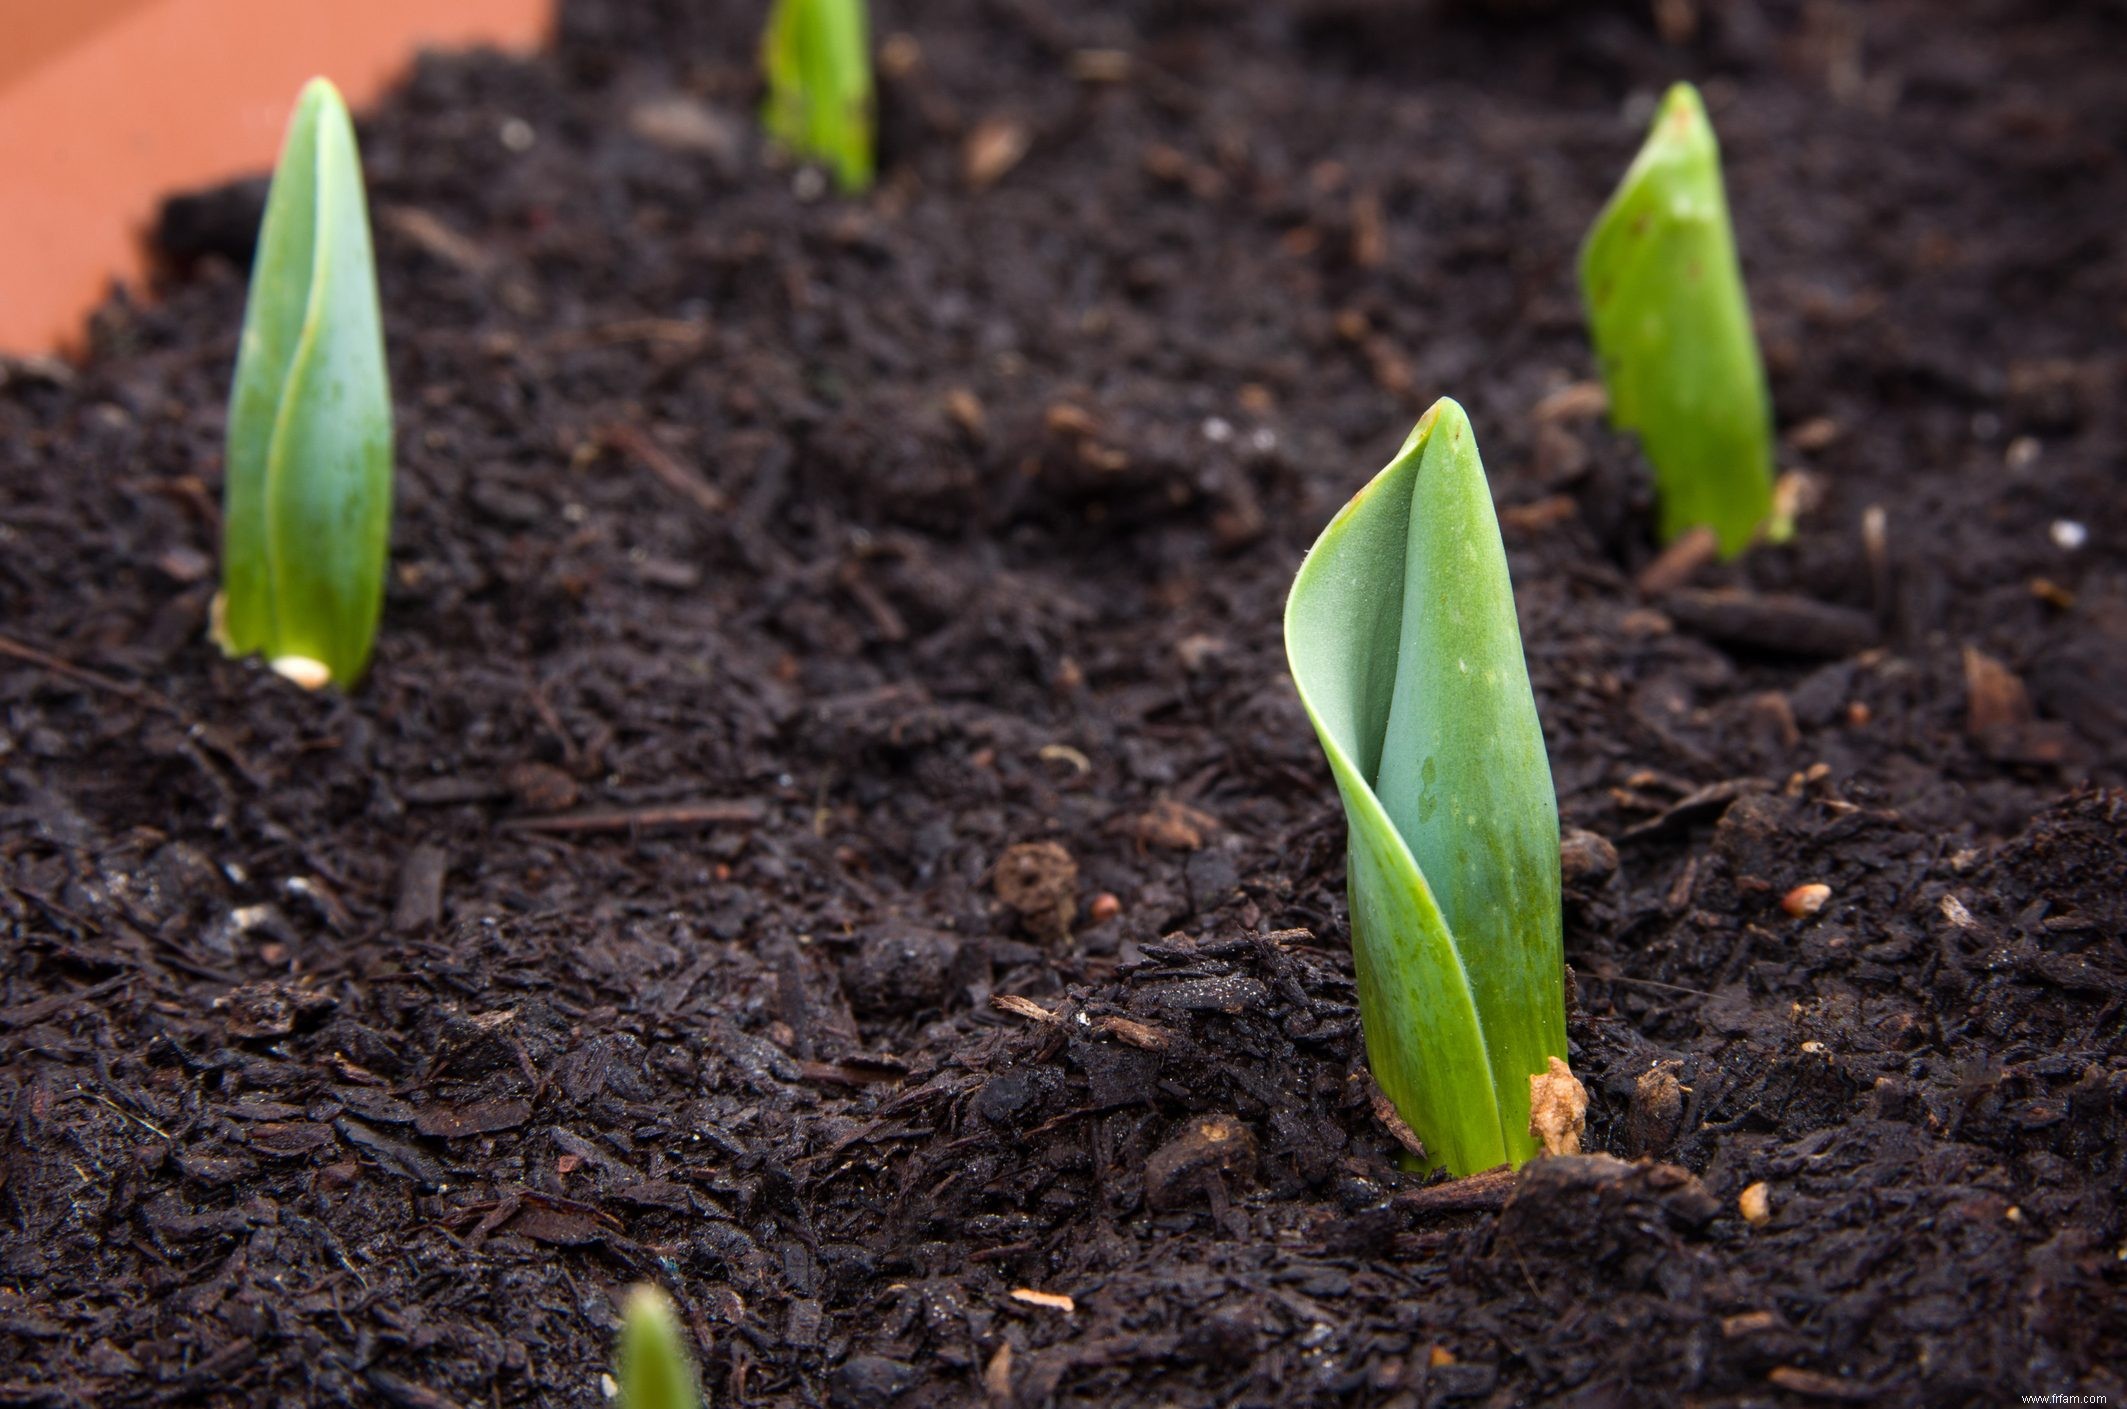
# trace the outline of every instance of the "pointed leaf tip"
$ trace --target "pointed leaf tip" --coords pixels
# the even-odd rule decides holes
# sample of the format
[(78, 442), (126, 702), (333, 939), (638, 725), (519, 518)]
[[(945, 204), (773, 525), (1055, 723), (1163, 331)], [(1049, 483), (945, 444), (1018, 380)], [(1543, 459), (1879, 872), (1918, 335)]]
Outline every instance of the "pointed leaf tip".
[(623, 1317), (618, 1368), (619, 1395), (616, 1409), (700, 1409), (699, 1386), (684, 1347), (684, 1339), (672, 1301), (661, 1289), (648, 1283), (636, 1285), (628, 1294)]

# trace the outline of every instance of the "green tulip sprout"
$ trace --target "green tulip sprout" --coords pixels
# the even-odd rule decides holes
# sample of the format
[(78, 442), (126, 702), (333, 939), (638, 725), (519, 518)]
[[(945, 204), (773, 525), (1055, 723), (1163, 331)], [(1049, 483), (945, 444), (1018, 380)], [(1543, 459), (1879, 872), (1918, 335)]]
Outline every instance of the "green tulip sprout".
[(820, 161), (830, 169), (843, 192), (854, 193), (867, 189), (873, 180), (874, 94), (865, 0), (773, 0), (761, 53), (768, 91), (761, 118), (770, 136), (801, 159)]
[(1665, 542), (1698, 525), (1712, 528), (1724, 557), (1739, 553), (1773, 517), (1771, 410), (1723, 189), (1717, 142), (1696, 89), (1680, 83), (1667, 93), (1649, 136), (1587, 238), (1580, 255), (1580, 282), (1615, 427), (1637, 431), (1657, 479), (1661, 535)]
[(1358, 995), (1369, 1063), (1379, 1086), (1425, 1146), (1427, 1162), (1459, 1176), (1532, 1157), (1530, 1082), (1565, 1054), (1559, 831), (1547, 755), (1525, 666), (1503, 544), (1470, 423), (1459, 404), (1443, 397), (1423, 416), (1395, 459), (1353, 498), (1317, 539), (1290, 590), (1284, 628), (1289, 667), (1334, 775), (1348, 820), (1348, 886)]
[(264, 654), (275, 670), (309, 688), (357, 681), (370, 655), (382, 602), (388, 543), (392, 466), (391, 410), (372, 248), (355, 134), (344, 102), (328, 80), (314, 78), (303, 91), (289, 125), (261, 224), (227, 419), (222, 592), (216, 603), (215, 635), (230, 655)]
[(653, 1285), (641, 1284), (631, 1290), (625, 1308), (619, 1346), (617, 1409), (701, 1409), (702, 1402), (697, 1378), (684, 1350), (682, 1335), (670, 1297)]

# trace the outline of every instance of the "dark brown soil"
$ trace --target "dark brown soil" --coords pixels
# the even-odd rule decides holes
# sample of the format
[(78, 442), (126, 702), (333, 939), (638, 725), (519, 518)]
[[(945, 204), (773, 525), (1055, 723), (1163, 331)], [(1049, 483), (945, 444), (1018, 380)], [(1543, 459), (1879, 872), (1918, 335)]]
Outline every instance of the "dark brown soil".
[[(581, 0), (545, 59), (433, 59), (365, 125), (400, 423), (393, 582), (374, 676), (350, 698), (308, 697), (206, 645), (223, 419), (255, 186), (174, 213), (166, 301), (109, 305), (78, 371), (9, 365), (0, 392), (0, 1113), (0, 1405), (600, 1405), (618, 1287), (655, 1278), (680, 1300), (718, 1405), (2009, 1405), (2025, 1394), (2127, 1395), (2127, 793), (2127, 171), (2120, 7), (2091, 3), (1665, 3), (1698, 31), (1665, 43), (1644, 4), (1553, 5), (1523, 19), (1388, 0), (882, 3), (886, 179), (866, 201), (804, 200), (752, 133), (754, 6)], [(1443, 1190), (1402, 1174), (1363, 1077), (1342, 911), (1342, 818), (1284, 672), (1277, 614), (1310, 537), (1442, 392), (1469, 406), (1499, 496), (1566, 823), (1568, 838), (1573, 1060), (1592, 1097), (1589, 1158)], [(1822, 485), (1796, 541), (1648, 596), (1647, 480), (1633, 447), (1587, 415), (1572, 256), (1665, 81), (1699, 77), (1718, 124), (1790, 467)], [(1829, 902), (1797, 920), (1782, 901), (1814, 882)]]

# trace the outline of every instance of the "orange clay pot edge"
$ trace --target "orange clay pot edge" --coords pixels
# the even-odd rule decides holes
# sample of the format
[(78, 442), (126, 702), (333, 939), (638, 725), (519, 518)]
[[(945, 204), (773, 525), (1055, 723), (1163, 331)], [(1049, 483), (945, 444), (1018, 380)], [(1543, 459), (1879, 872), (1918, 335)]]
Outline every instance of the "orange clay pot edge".
[(304, 80), (322, 72), (359, 108), (402, 74), (418, 49), (484, 45), (523, 51), (542, 43), (552, 31), (553, 0), (66, 0), (0, 0), (0, 215), (0, 352), (44, 354), (79, 344), (85, 318), (117, 280), (138, 285), (146, 269), (141, 238), (165, 194), (270, 169), (290, 106)]

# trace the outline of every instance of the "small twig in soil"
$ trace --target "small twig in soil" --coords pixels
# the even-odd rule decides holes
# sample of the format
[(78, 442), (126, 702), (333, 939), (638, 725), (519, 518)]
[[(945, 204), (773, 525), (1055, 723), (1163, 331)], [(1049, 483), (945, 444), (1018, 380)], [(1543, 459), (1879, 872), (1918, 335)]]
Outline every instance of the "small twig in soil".
[(749, 825), (760, 822), (763, 812), (759, 803), (748, 800), (705, 800), (696, 802), (656, 805), (639, 808), (593, 809), (569, 813), (507, 819), (498, 824), (501, 830), (558, 833), (646, 830), (654, 828), (726, 824)]
[(152, 690), (129, 682), (121, 681), (73, 664), (4, 635), (0, 635), (0, 655), (10, 656), (82, 684), (138, 702), (179, 717), (181, 713), (173, 703)]
[(599, 433), (602, 440), (633, 458), (669, 488), (686, 498), (705, 513), (720, 516), (731, 508), (728, 497), (693, 470), (681, 464), (649, 437), (634, 427), (623, 423), (614, 423), (603, 428)]
[(1503, 1206), (1518, 1177), (1514, 1169), (1503, 1166), (1461, 1178), (1400, 1193), (1393, 1198), (1397, 1206), (1412, 1213), (1436, 1213), (1496, 1210)]
[(145, 1118), (127, 1110), (116, 1102), (107, 1097), (77, 1085), (76, 1090), (80, 1095), (109, 1109), (123, 1118), (135, 1123), (166, 1142), (173, 1139), (170, 1133)]
[(1668, 615), (1687, 632), (1723, 644), (1792, 655), (1833, 659), (1856, 655), (1874, 645), (1879, 637), (1874, 616), (1849, 608), (1789, 594), (1761, 594), (1735, 589), (1712, 591), (1678, 590), (1662, 600)]
[(1592, 973), (1588, 976), (1597, 981), (1652, 989), (1711, 999), (1712, 994), (1706, 991), (1657, 981), (1597, 973)]
[(1172, 1045), (1172, 1035), (1161, 1028), (1118, 1015), (1107, 1015), (1094, 1020), (1095, 1027), (1126, 1044), (1147, 1051), (1165, 1051)]
[(996, 1011), (1044, 1023), (1055, 1023), (1058, 1019), (1055, 1013), (1034, 1000), (1021, 995), (1000, 993), (992, 993), (989, 999), (990, 1006)]
[(1683, 587), (1703, 568), (1718, 556), (1719, 542), (1711, 527), (1700, 525), (1681, 535), (1640, 571), (1634, 584), (1643, 597), (1656, 598)]

